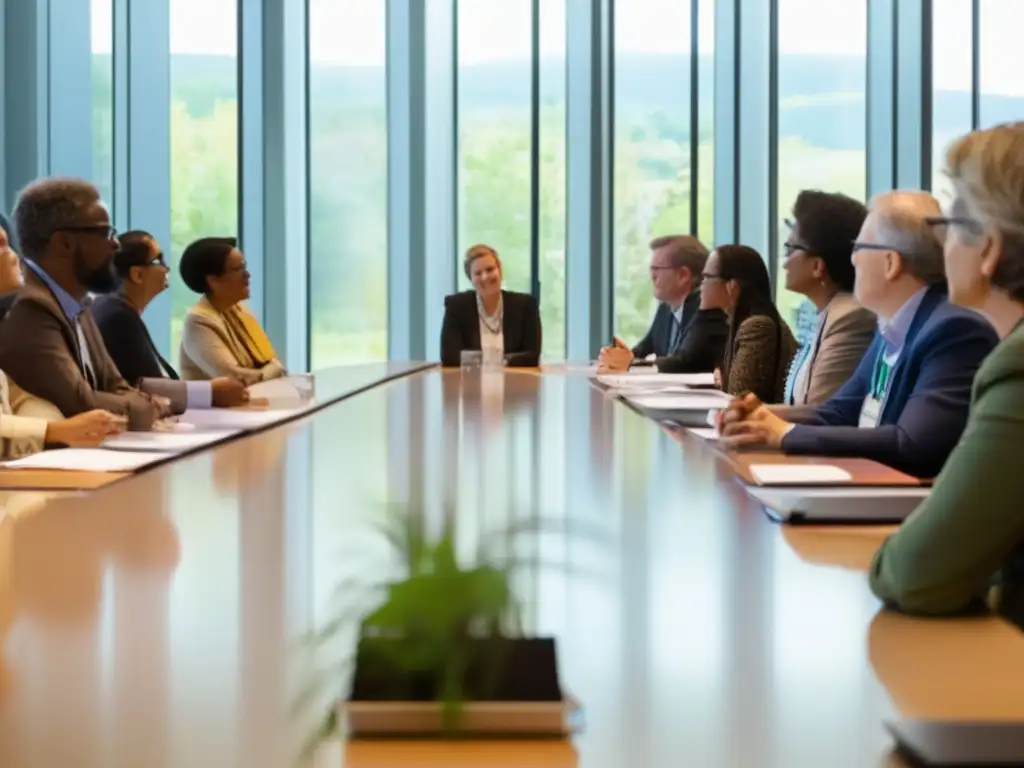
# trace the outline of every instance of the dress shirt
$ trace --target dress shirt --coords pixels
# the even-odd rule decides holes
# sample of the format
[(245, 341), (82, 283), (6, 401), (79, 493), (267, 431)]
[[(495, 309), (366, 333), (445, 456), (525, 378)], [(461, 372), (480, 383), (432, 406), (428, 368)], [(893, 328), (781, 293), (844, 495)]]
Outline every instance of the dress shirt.
[(75, 333), (80, 359), (85, 375), (91, 386), (95, 389), (97, 382), (88, 346), (79, 321), (80, 315), (88, 308), (89, 302), (88, 298), (81, 301), (74, 298), (45, 271), (32, 261), (26, 259), (25, 262), (53, 293), (58, 303)]
[(928, 290), (928, 286), (923, 286), (909, 298), (893, 316), (889, 321), (879, 318), (879, 332), (884, 343), (884, 355), (883, 360), (890, 368), (894, 367), (903, 349), (907, 335), (919, 308)]

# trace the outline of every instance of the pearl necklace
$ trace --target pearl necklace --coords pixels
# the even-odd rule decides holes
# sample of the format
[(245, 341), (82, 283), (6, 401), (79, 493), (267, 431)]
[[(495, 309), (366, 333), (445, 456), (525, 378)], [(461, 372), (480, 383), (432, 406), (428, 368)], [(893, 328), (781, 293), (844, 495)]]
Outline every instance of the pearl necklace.
[(488, 315), (485, 310), (481, 299), (477, 295), (478, 314), (486, 329), (492, 334), (497, 335), (501, 332), (503, 320), (503, 301), (499, 298), (499, 304), (495, 315)]

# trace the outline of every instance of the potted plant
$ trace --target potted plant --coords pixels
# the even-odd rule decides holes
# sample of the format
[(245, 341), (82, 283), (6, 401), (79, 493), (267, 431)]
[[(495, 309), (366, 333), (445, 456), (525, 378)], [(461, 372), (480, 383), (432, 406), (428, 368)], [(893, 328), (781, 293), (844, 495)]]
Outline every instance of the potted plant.
[[(456, 556), (455, 537), (450, 521), (434, 541), (424, 534), (419, 515), (407, 513), (380, 528), (404, 562), (403, 572), (369, 584), (381, 597), (362, 619), (343, 612), (315, 636), (320, 645), (357, 625), (354, 664), (348, 667), (352, 692), (329, 714), (319, 736), (343, 730), (351, 737), (421, 736), (453, 738), (493, 734), (502, 736), (563, 737), (578, 725), (579, 706), (563, 690), (558, 677), (555, 639), (522, 637), (519, 607), (511, 590), (514, 571), (527, 562), (501, 562), (497, 557), (485, 557), (471, 565), (461, 565)], [(349, 606), (356, 589), (350, 581), (340, 588)], [(506, 538), (539, 526), (534, 522), (505, 532)]]

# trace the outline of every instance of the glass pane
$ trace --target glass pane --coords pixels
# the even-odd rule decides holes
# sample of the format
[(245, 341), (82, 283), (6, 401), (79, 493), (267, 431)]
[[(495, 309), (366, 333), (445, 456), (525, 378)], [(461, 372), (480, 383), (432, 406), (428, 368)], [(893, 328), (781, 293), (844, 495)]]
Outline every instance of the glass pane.
[(530, 197), (532, 0), (460, 0), (457, 6), (458, 54), (457, 66), (458, 88), (457, 118), (459, 134), (458, 177), (458, 281), (462, 290), (470, 287), (462, 269), (462, 253), (474, 243), (486, 243), (496, 249), (502, 261), (505, 287), (510, 290), (530, 292)]
[(714, 245), (714, 78), (715, 24), (715, 0), (699, 0), (698, 5), (698, 129), (699, 154), (698, 159), (698, 238), (710, 248)]
[(996, 124), (1024, 119), (1024, 82), (1019, 73), (1018, 58), (1021, 45), (1019, 33), (1024, 25), (1024, 5), (1018, 0), (981, 0), (979, 41), (981, 101), (980, 108), (980, 128), (989, 127)]
[[(782, 220), (788, 218), (799, 190), (810, 188), (843, 193), (860, 200), (866, 193), (866, 88), (867, 0), (836, 0), (826, 3), (815, 0), (779, 0), (778, 165), (777, 209), (780, 221), (780, 245), (789, 234)], [(776, 291), (779, 310), (802, 342), (813, 331), (816, 313), (813, 305), (802, 296), (785, 290), (784, 257), (780, 246)]]
[(388, 303), (386, 34), (386, 0), (309, 0), (309, 54), (310, 310), (311, 366), (315, 368), (387, 359)]
[(933, 50), (932, 54), (933, 100), (932, 169), (932, 189), (937, 198), (945, 204), (951, 193), (947, 178), (943, 174), (945, 150), (953, 139), (971, 130), (972, 90), (972, 0), (941, 0), (933, 5)]
[(565, 201), (566, 39), (565, 3), (541, 3), (540, 22), (540, 168), (539, 235), (541, 299), (541, 311), (543, 330), (543, 357), (548, 360), (565, 359), (565, 228), (566, 212)]
[(656, 236), (690, 232), (690, 56), (691, 4), (677, 0), (633, 0), (615, 4), (614, 34), (615, 85), (614, 184), (614, 328), (630, 344), (637, 342), (648, 329), (656, 307), (649, 280), (649, 242)]
[(184, 313), (197, 299), (177, 276), (177, 264), (182, 251), (191, 241), (204, 236), (238, 236), (238, 178), (237, 0), (171, 0), (170, 12), (171, 166), (171, 265), (172, 317), (171, 350), (177, 356)]
[(91, 0), (92, 104), (92, 180), (97, 186), (108, 207), (113, 206), (113, 77), (112, 37), (113, 31), (112, 0)]

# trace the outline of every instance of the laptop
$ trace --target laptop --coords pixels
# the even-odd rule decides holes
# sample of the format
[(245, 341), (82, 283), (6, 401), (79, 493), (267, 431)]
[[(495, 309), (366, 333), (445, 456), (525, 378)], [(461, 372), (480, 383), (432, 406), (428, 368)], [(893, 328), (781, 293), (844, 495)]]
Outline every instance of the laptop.
[(1010, 766), (1024, 766), (1024, 723), (1015, 722), (955, 721), (904, 720), (896, 723), (886, 722), (885, 726), (896, 742), (896, 754), (910, 766), (952, 768)]
[(750, 496), (761, 505), (770, 518), (779, 522), (796, 523), (806, 522), (851, 523), (901, 523), (928, 495), (931, 489), (922, 487), (766, 487), (748, 486), (747, 490)]

